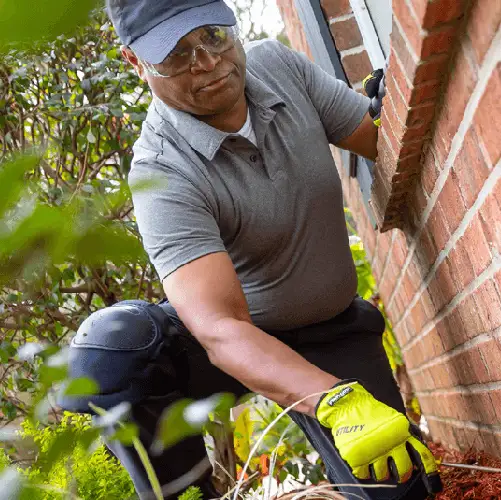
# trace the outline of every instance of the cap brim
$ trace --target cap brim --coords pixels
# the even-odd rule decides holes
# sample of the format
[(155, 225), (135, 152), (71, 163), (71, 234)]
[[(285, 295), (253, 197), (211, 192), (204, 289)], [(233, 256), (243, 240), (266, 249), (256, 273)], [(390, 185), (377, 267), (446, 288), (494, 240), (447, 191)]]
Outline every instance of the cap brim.
[(180, 39), (192, 31), (202, 26), (211, 25), (232, 26), (236, 24), (236, 19), (232, 10), (223, 2), (216, 1), (199, 7), (194, 7), (180, 13), (173, 17), (163, 21), (130, 44), (130, 46), (136, 55), (141, 59), (152, 64), (160, 64), (174, 48)]

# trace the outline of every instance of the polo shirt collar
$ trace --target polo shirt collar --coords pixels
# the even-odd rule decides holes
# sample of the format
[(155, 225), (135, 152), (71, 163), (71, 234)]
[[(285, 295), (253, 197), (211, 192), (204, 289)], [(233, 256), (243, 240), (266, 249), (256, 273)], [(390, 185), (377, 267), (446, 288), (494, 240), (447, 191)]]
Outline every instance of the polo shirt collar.
[[(204, 156), (209, 160), (213, 160), (222, 143), (231, 134), (217, 129), (199, 120), (188, 113), (169, 107), (154, 95), (153, 101), (157, 111), (163, 119), (167, 120), (188, 143), (195, 150)], [(285, 104), (282, 98), (278, 95), (263, 82), (248, 71), (246, 73), (246, 83), (245, 94), (253, 106), (264, 108), (271, 108), (278, 104)]]

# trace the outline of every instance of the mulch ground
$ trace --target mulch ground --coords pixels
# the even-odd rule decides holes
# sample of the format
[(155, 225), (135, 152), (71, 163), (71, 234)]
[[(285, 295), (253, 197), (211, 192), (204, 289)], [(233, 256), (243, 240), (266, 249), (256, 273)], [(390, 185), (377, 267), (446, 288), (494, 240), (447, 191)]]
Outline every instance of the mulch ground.
[[(470, 500), (474, 499), (491, 500), (501, 500), (501, 473), (485, 472), (441, 466), (441, 475), (444, 486), (444, 491), (436, 496), (434, 500)], [(501, 469), (501, 460), (500, 460), (482, 452), (470, 451), (463, 453), (456, 451), (447, 450), (440, 445), (431, 443), (429, 446), (437, 459), (441, 459), (442, 462), (454, 463), (492, 467)]]

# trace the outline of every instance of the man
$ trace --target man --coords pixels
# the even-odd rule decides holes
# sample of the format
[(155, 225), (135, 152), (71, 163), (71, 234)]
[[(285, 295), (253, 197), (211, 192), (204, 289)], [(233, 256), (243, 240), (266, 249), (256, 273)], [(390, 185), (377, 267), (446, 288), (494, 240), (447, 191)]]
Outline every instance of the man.
[[(181, 396), (201, 398), (225, 390), (240, 395), (249, 390), (264, 395), (285, 407), (302, 400), (291, 415), (323, 458), (331, 483), (359, 485), (339, 489), (369, 499), (425, 498), (428, 492), (440, 488), (436, 465), (430, 452), (412, 433), (380, 339), (385, 325), (379, 310), (356, 296), (356, 275), (348, 243), (340, 182), (328, 144), (334, 144), (371, 159), (376, 157), (377, 130), (369, 113), (369, 100), (322, 71), (306, 58), (273, 41), (254, 42), (244, 50), (233, 27), (237, 23), (231, 10), (221, 0), (110, 0), (107, 10), (123, 43), (122, 53), (152, 90), (153, 100), (136, 145), (130, 179), (136, 217), (145, 247), (163, 283), (168, 302), (155, 305), (132, 301), (97, 312), (84, 322), (72, 344), (72, 374), (96, 377), (102, 392), (92, 400), (106, 408), (124, 400), (132, 403), (132, 419), (140, 426), (142, 442), (149, 448), (161, 410)], [(151, 459), (162, 485), (180, 477), (200, 461), (205, 452), (201, 436), (186, 440)], [(130, 472), (140, 493), (149, 489), (146, 477), (133, 448), (109, 444)], [(154, 181), (155, 188), (147, 191), (136, 187), (143, 181)], [(71, 406), (84, 412), (88, 401), (83, 399)], [(199, 482), (207, 495), (213, 495), (205, 478)], [(365, 483), (382, 482), (382, 488), (362, 488)]]

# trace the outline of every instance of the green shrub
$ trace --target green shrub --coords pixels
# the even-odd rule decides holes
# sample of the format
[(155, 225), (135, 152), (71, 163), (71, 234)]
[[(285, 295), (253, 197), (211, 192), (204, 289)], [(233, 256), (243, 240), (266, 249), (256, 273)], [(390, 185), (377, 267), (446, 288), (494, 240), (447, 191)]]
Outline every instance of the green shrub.
[(199, 487), (191, 486), (184, 492), (178, 497), (178, 500), (203, 500), (203, 495)]
[[(39, 453), (35, 462), (32, 466), (22, 471), (29, 479), (31, 484), (43, 486), (34, 490), (31, 499), (35, 500), (63, 500), (64, 495), (54, 490), (74, 491), (79, 498), (97, 500), (106, 500), (135, 498), (134, 486), (129, 476), (118, 460), (110, 455), (102, 442), (98, 442), (97, 448), (91, 448), (95, 451), (87, 452), (80, 442), (72, 449), (70, 454), (59, 460), (49, 468), (44, 467), (48, 452), (58, 437), (72, 431), (77, 435), (90, 427), (90, 417), (65, 412), (59, 424), (42, 427), (31, 423), (27, 419), (22, 425), (21, 437), (31, 438), (39, 448)], [(42, 487), (49, 486), (51, 491)]]
[(11, 464), (8, 456), (4, 448), (0, 447), (0, 472), (6, 467)]

